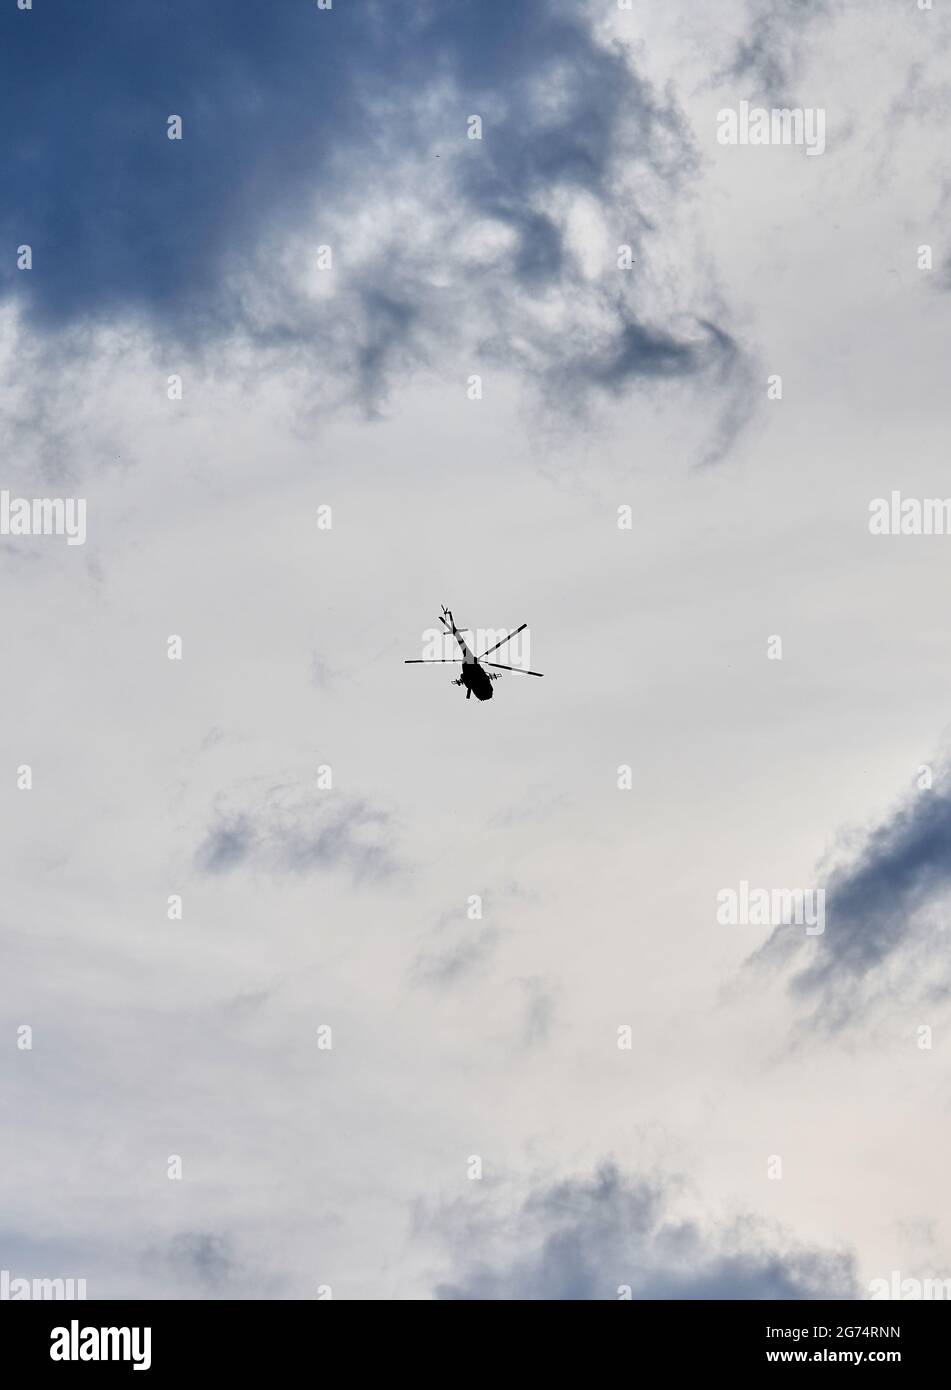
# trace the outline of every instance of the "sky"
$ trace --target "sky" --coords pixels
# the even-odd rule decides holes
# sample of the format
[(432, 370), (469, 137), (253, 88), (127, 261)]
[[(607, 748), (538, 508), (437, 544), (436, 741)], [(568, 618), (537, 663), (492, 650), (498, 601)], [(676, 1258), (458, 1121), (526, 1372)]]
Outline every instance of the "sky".
[[(588, 1299), (868, 1297), (873, 1280), (951, 1277), (951, 1225), (944, 1200), (951, 1054), (948, 535), (871, 533), (873, 500), (945, 496), (951, 265), (945, 121), (951, 72), (949, 6), (800, 0), (621, 6), (617, 0), (285, 0), (5, 3), (0, 16), (3, 205), (0, 209), (0, 486), (13, 498), (84, 498), (87, 535), (0, 535), (6, 663), (0, 741), (3, 902), (0, 909), (1, 1267), (22, 1278), (84, 1277), (90, 1298)], [(445, 603), (468, 631), (528, 627), (535, 680), (505, 671), (485, 704), (450, 686), (458, 668), (414, 669)], [(720, 143), (720, 112), (821, 110), (825, 146)], [(717, 906), (743, 886), (824, 894), (821, 933), (777, 913), (724, 922)]]

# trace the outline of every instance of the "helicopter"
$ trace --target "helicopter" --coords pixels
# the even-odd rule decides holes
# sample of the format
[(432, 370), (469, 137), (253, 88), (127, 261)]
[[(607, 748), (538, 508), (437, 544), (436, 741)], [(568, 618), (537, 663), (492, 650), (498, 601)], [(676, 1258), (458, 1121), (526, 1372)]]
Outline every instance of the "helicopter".
[[(403, 664), (419, 664), (462, 663), (462, 671), (459, 679), (452, 681), (453, 685), (465, 687), (467, 701), (474, 693), (478, 700), (485, 701), (493, 697), (492, 682), (501, 678), (498, 673), (484, 671), (482, 664), (486, 657), (511, 640), (526, 627), (525, 623), (476, 658), (455, 624), (451, 610), (443, 606), (439, 620), (443, 626), (456, 640), (463, 654), (460, 658), (424, 658), (406, 659)], [(484, 662), (489, 667), (542, 677), (542, 673), (500, 663)]]

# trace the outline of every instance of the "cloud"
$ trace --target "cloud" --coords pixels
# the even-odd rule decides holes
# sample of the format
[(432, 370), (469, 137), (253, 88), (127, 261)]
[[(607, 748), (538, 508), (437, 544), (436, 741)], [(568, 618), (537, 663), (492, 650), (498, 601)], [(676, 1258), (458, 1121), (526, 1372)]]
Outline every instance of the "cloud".
[(39, 1237), (9, 1228), (0, 1229), (1, 1261), (13, 1277), (33, 1279), (69, 1278), (85, 1280), (87, 1299), (167, 1297), (187, 1299), (275, 1297), (286, 1296), (283, 1273), (274, 1273), (266, 1258), (248, 1263), (238, 1256), (236, 1243), (228, 1233), (186, 1228), (176, 1232), (145, 1235), (127, 1230), (115, 1241), (107, 1229), (64, 1229), (57, 1237)]
[(761, 96), (782, 105), (789, 93), (789, 86), (799, 66), (804, 37), (810, 23), (821, 16), (829, 14), (827, 0), (757, 0), (749, 14), (747, 31), (737, 43), (727, 72), (719, 76), (735, 81), (748, 80), (753, 84), (752, 95)]
[[(619, 55), (598, 47), (584, 21), (529, 0), (515, 13), (503, 5), (435, 4), (423, 12), (405, 0), (320, 11), (305, 5), (262, 10), (255, 0), (157, 7), (145, 0), (112, 7), (108, 24), (92, 26), (70, 4), (53, 1), (30, 16), (5, 14), (5, 44), (21, 77), (4, 84), (0, 105), (7, 127), (22, 132), (13, 143), (6, 172), (3, 224), (7, 239), (34, 247), (34, 271), (3, 270), (3, 288), (25, 301), (37, 321), (50, 327), (123, 308), (142, 309), (188, 338), (232, 330), (242, 315), (239, 300), (228, 297), (228, 275), (238, 261), (309, 223), (315, 208), (357, 186), (365, 201), (373, 179), (405, 149), (428, 152), (445, 130), (432, 116), (450, 114), (462, 139), (468, 102), (499, 110), (491, 154), (462, 160), (458, 182), (469, 208), (491, 209), (519, 232), (514, 264), (529, 281), (556, 271), (560, 261), (554, 224), (532, 208), (533, 195), (564, 182), (601, 189), (612, 158), (612, 137), (626, 101), (639, 107), (646, 137), (669, 114), (652, 108)], [(381, 334), (406, 335), (412, 316), (411, 306), (367, 281), (361, 289), (368, 313)], [(167, 139), (169, 113), (183, 118), (182, 140)], [(408, 102), (421, 89), (432, 93), (427, 104)], [(454, 96), (439, 99), (448, 82)]]
[(555, 1020), (555, 1002), (554, 993), (544, 979), (532, 976), (519, 978), (518, 983), (524, 992), (526, 1000), (525, 1020), (523, 1034), (524, 1046), (530, 1047), (547, 1041)]
[[(470, 982), (486, 973), (502, 940), (513, 936), (512, 928), (499, 925), (525, 901), (534, 898), (517, 881), (509, 880), (482, 894), (482, 911), (495, 922), (485, 922), (480, 918), (470, 918), (460, 906), (444, 911), (433, 926), (422, 935), (412, 969), (414, 983), (440, 987)], [(533, 978), (517, 980), (527, 996), (526, 1037), (531, 1041), (548, 1019), (549, 1005), (540, 981)], [(506, 815), (497, 823), (507, 825), (511, 823)]]
[(223, 874), (246, 868), (262, 869), (272, 873), (301, 875), (343, 868), (349, 870), (355, 881), (378, 880), (399, 871), (393, 847), (394, 832), (389, 814), (360, 799), (342, 795), (332, 790), (312, 790), (293, 783), (262, 787), (256, 783), (237, 794), (220, 798), (211, 824), (196, 852), (197, 866), (207, 874)]
[[(751, 961), (794, 969), (789, 986), (795, 995), (816, 1004), (815, 1020), (833, 1030), (845, 1026), (865, 1011), (886, 988), (894, 995), (909, 990), (916, 996), (943, 997), (948, 991), (949, 973), (942, 964), (947, 955), (947, 931), (937, 910), (951, 890), (951, 777), (945, 769), (931, 790), (921, 790), (865, 835), (859, 847), (826, 876), (826, 931), (804, 947), (801, 927), (780, 926)], [(801, 966), (801, 952), (810, 952), (809, 964)]]
[[(36, 320), (49, 327), (121, 308), (142, 308), (190, 335), (225, 326), (230, 315), (220, 296), (222, 269), (291, 213), (301, 215), (301, 192), (326, 172), (343, 136), (356, 137), (364, 113), (355, 100), (356, 81), (395, 72), (413, 50), (409, 25), (396, 23), (383, 41), (374, 7), (340, 7), (324, 17), (314, 6), (282, 6), (266, 11), (252, 0), (156, 6), (145, 0), (107, 6), (94, 25), (66, 0), (54, 0), (27, 15), (4, 12), (8, 76), (0, 100), (5, 123), (19, 134), (8, 148), (3, 234), (34, 246), (33, 272), (4, 271), (4, 289), (25, 297)], [(167, 117), (183, 117), (183, 140), (167, 139)]]
[[(574, 4), (545, 1), (415, 4), (400, 0), (320, 11), (306, 5), (263, 8), (252, 0), (194, 6), (131, 0), (100, 26), (89, 26), (72, 6), (52, 2), (29, 16), (5, 14), (10, 50), (22, 75), (0, 94), (6, 128), (22, 132), (11, 144), (0, 224), (8, 244), (33, 246), (33, 270), (4, 269), (0, 292), (18, 304), (31, 335), (122, 321), (213, 359), (242, 340), (258, 348), (254, 372), (286, 370), (290, 362), (323, 404), (356, 403), (372, 418), (382, 414), (391, 382), (455, 349), (482, 368), (513, 368), (570, 413), (587, 399), (702, 375), (711, 367), (733, 378), (742, 365), (730, 332), (713, 324), (710, 276), (686, 241), (672, 270), (641, 249), (653, 232), (670, 239), (676, 198), (697, 167), (687, 127), (673, 99), (654, 90), (623, 46), (603, 40)], [(617, 270), (621, 242), (640, 253), (633, 273)], [(313, 269), (317, 244), (332, 246), (333, 269)], [(167, 140), (168, 115), (183, 117), (183, 140)], [(482, 140), (466, 138), (471, 114), (484, 120)], [(709, 385), (723, 400), (723, 376)]]
[(238, 1273), (231, 1242), (227, 1237), (213, 1232), (196, 1230), (179, 1232), (172, 1236), (164, 1249), (150, 1252), (146, 1258), (149, 1264), (158, 1261), (166, 1266), (167, 1287), (173, 1291), (176, 1287), (198, 1285), (203, 1296), (226, 1296)]
[(672, 1191), (663, 1184), (625, 1176), (614, 1164), (604, 1163), (592, 1177), (576, 1177), (534, 1190), (514, 1214), (485, 1204), (468, 1216), (458, 1203), (442, 1221), (455, 1252), (453, 1275), (435, 1288), (438, 1299), (575, 1300), (618, 1299), (620, 1289), (628, 1285), (632, 1298), (719, 1299), (791, 1299), (856, 1297), (852, 1256), (789, 1244), (750, 1219), (717, 1228), (674, 1218), (668, 1210)]
[(469, 922), (440, 924), (430, 942), (421, 947), (412, 970), (417, 981), (440, 987), (466, 980), (484, 968), (490, 960), (500, 939), (501, 934), (498, 928), (486, 925), (475, 927)]
[(314, 651), (311, 656), (310, 674), (312, 682), (318, 689), (325, 690), (331, 689), (335, 683), (337, 674), (320, 653)]

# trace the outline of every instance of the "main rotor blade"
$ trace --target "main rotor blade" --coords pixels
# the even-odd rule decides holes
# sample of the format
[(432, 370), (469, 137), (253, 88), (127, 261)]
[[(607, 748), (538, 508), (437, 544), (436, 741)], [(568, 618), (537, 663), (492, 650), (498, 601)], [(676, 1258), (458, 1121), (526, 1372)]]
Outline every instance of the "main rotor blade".
[(541, 677), (545, 674), (523, 668), (519, 668), (499, 663), (493, 663), (485, 662), (486, 665), (502, 669), (535, 676)]
[(459, 663), (463, 661), (463, 658), (437, 658), (435, 659), (405, 659), (403, 664), (420, 664)]
[(520, 627), (510, 633), (501, 641), (477, 658), (480, 661), (487, 655), (496, 650), (507, 642), (511, 640), (527, 627), (527, 623), (523, 623)]

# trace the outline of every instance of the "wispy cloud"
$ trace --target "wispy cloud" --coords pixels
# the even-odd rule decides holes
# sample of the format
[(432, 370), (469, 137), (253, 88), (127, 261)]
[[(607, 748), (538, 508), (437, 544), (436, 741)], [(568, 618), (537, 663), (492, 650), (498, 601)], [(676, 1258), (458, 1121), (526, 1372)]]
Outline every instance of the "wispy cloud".
[(394, 831), (390, 814), (363, 801), (334, 791), (305, 788), (298, 783), (262, 786), (256, 783), (218, 800), (211, 825), (196, 852), (196, 864), (205, 873), (222, 874), (245, 868), (262, 869), (271, 873), (300, 875), (346, 868), (356, 881), (377, 880), (397, 872), (399, 864), (394, 848)]
[(951, 890), (951, 777), (945, 769), (931, 789), (918, 791), (884, 820), (866, 832), (858, 848), (851, 851), (825, 878), (827, 930), (806, 945), (795, 927), (779, 926), (751, 962), (789, 970), (793, 995), (815, 1006), (815, 1020), (833, 1031), (859, 1018), (886, 988), (898, 996), (907, 991), (916, 998), (945, 996), (951, 975), (946, 965), (948, 932), (938, 910)]
[(752, 94), (783, 104), (798, 70), (801, 52), (810, 23), (828, 13), (828, 0), (753, 0), (748, 12), (745, 32), (737, 42), (728, 70), (721, 77), (752, 84)]
[(633, 1298), (807, 1299), (856, 1297), (851, 1255), (800, 1246), (760, 1224), (747, 1220), (720, 1225), (677, 1219), (669, 1210), (672, 1191), (662, 1180), (647, 1181), (625, 1175), (614, 1164), (606, 1163), (593, 1176), (573, 1178), (535, 1189), (513, 1213), (497, 1201), (456, 1205), (433, 1220), (453, 1248), (453, 1273), (435, 1289), (440, 1299), (577, 1300), (616, 1300), (627, 1289)]
[(493, 925), (453, 922), (434, 932), (420, 948), (414, 964), (414, 976), (420, 982), (438, 986), (454, 984), (478, 974), (488, 965), (500, 939), (500, 930)]

